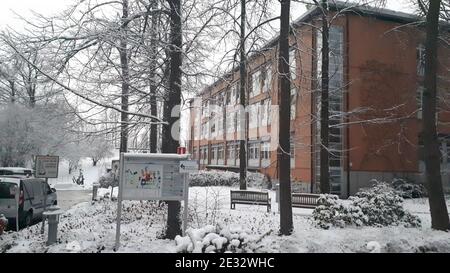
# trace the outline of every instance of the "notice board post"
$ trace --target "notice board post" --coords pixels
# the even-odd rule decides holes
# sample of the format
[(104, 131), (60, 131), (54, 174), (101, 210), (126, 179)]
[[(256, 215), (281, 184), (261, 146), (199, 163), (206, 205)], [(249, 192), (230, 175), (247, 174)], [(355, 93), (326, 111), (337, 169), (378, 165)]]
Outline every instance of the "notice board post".
[[(48, 183), (48, 178), (57, 178), (59, 169), (59, 156), (37, 155), (35, 162), (35, 178), (45, 178), (45, 182), (44, 193), (44, 213), (47, 208), (47, 196), (48, 194), (46, 186)], [(45, 218), (44, 216), (42, 220), (41, 234), (45, 233), (44, 232)]]

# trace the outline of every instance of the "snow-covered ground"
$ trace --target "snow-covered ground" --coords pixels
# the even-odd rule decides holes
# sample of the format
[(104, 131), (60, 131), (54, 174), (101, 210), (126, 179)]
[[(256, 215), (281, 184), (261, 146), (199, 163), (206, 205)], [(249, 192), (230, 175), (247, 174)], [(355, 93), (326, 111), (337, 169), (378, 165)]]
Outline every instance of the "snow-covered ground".
[[(189, 194), (189, 228), (199, 228), (209, 224), (222, 226), (239, 225), (256, 234), (263, 235), (258, 252), (410, 252), (450, 252), (450, 233), (431, 230), (428, 202), (424, 199), (405, 200), (405, 208), (422, 219), (422, 228), (386, 227), (380, 228), (362, 227), (332, 228), (328, 230), (316, 228), (311, 219), (312, 210), (308, 209), (293, 208), (294, 232), (292, 236), (278, 236), (279, 216), (275, 200), (275, 192), (271, 191), (272, 201), (272, 211), (268, 214), (265, 206), (241, 205), (237, 204), (235, 210), (230, 209), (229, 187), (191, 187)], [(46, 236), (39, 233), (40, 225), (36, 225), (18, 232), (12, 232), (0, 236), (0, 252), (112, 252), (114, 245), (117, 203), (106, 199), (92, 203), (87, 202), (76, 205), (63, 214), (59, 227), (59, 243), (48, 247), (45, 244)], [(124, 201), (120, 252), (176, 252), (175, 241), (160, 239), (166, 220), (166, 207), (158, 207), (158, 202), (148, 201)], [(102, 188), (98, 194), (103, 195), (111, 191)], [(450, 204), (449, 197), (446, 204)]]

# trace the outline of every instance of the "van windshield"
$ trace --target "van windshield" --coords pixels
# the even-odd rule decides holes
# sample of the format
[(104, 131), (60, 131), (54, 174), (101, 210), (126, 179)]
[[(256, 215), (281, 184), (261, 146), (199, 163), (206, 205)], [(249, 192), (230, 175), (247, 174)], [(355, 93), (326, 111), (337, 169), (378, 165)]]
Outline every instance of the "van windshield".
[(0, 199), (14, 199), (15, 197), (14, 191), (15, 189), (15, 184), (3, 182), (0, 182)]

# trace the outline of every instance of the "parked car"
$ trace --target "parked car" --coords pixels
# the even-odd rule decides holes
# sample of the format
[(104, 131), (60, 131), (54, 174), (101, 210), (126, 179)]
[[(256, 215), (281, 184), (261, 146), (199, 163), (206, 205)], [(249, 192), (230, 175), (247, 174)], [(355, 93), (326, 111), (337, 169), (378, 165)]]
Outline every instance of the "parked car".
[(16, 167), (0, 167), (0, 176), (17, 176), (32, 177), (34, 176), (34, 172), (33, 169), (28, 168)]
[[(44, 210), (44, 202), (47, 208), (52, 205), (57, 205), (57, 197), (56, 190), (48, 185), (45, 179), (31, 178), (27, 178), (18, 176), (14, 177), (0, 177), (0, 214), (4, 214), (11, 226), (16, 224), (17, 212), (19, 216), (19, 227), (26, 227), (31, 225), (34, 220), (42, 218), (42, 214)], [(17, 209), (17, 202), (18, 204), (18, 212)], [(46, 196), (46, 203), (44, 201)]]

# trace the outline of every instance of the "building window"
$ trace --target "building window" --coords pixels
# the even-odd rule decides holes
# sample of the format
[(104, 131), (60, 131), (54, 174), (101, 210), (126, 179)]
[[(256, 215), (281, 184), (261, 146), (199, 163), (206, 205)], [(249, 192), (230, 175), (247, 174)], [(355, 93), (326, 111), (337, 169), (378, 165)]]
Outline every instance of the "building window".
[(193, 148), (192, 154), (193, 153), (192, 155), (193, 159), (197, 159), (197, 148)]
[(219, 160), (223, 160), (224, 158), (224, 149), (223, 145), (221, 145), (217, 148), (218, 150), (217, 155)]
[(227, 115), (226, 120), (226, 129), (227, 133), (234, 133), (235, 131), (235, 120), (236, 112), (231, 112)]
[(250, 143), (249, 146), (249, 151), (248, 164), (249, 166), (258, 167), (260, 164), (260, 159), (259, 161), (260, 155), (260, 146), (259, 148), (260, 143)]
[(296, 55), (296, 50), (293, 46), (289, 51), (289, 61), (290, 71), (291, 85), (294, 84), (294, 81), (297, 77), (297, 72)]
[(231, 105), (231, 100), (232, 102), (231, 98), (232, 92), (230, 89), (228, 89), (225, 94), (226, 94), (225, 97), (225, 104), (227, 105)]
[(250, 98), (256, 96), (260, 94), (261, 88), (262, 87), (261, 82), (261, 71), (262, 70), (258, 69), (251, 75), (251, 83)]
[(200, 126), (202, 127), (201, 130), (202, 130), (201, 133), (201, 137), (202, 139), (206, 139), (207, 137), (207, 125), (208, 124), (204, 123)]
[(269, 63), (262, 68), (261, 72), (262, 88), (262, 92), (265, 93), (270, 92), (272, 83), (272, 77), (273, 77), (272, 73), (271, 64)]
[(233, 89), (233, 102), (234, 100), (236, 104), (240, 104), (240, 82), (238, 81), (234, 84)]
[(227, 160), (229, 160), (234, 161), (235, 160), (236, 148), (234, 143), (228, 143), (227, 148)]
[(208, 147), (204, 146), (205, 147), (200, 147), (200, 159), (201, 159), (203, 163), (207, 162), (208, 158)]
[(249, 146), (249, 159), (252, 160), (258, 160), (259, 158), (259, 143), (250, 143)]
[(418, 119), (422, 119), (422, 114), (423, 96), (424, 88), (423, 86), (419, 86), (417, 90), (417, 98), (416, 96), (417, 104), (417, 109), (418, 107), (417, 113), (417, 117)]
[(258, 113), (259, 105), (257, 104), (251, 104), (253, 105), (249, 105), (249, 128), (257, 128), (258, 126)]
[(217, 98), (217, 102), (218, 110), (220, 110), (224, 103), (224, 94), (223, 92), (219, 94)]
[(202, 118), (204, 118), (208, 116), (208, 101), (206, 100), (202, 102), (201, 115)]
[(264, 160), (270, 160), (271, 151), (270, 150), (270, 142), (265, 142), (261, 143), (261, 159)]
[(211, 160), (215, 161), (217, 158), (217, 147), (212, 147), (211, 150)]
[(417, 75), (422, 76), (424, 76), (425, 68), (425, 47), (423, 44), (419, 44), (419, 45), (417, 48)]

